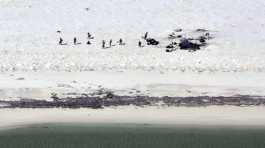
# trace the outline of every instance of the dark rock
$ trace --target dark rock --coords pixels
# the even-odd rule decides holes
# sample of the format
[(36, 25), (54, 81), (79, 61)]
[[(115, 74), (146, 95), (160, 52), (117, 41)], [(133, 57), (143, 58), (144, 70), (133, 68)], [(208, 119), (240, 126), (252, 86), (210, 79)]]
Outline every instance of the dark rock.
[(107, 98), (113, 98), (114, 96), (115, 95), (111, 92), (107, 92), (106, 97)]
[(200, 29), (196, 29), (196, 32), (208, 32), (208, 30), (207, 29), (203, 29), (199, 28)]
[(181, 29), (176, 29), (173, 31), (178, 32), (182, 32), (184, 30), (180, 28)]
[(152, 38), (148, 38), (146, 39), (147, 45), (158, 45), (159, 43), (160, 42)]
[(215, 37), (211, 36), (212, 35), (208, 32), (206, 33), (204, 34), (206, 35), (204, 35), (207, 40), (213, 39)]
[(182, 38), (182, 35), (177, 35), (177, 38)]
[(201, 42), (199, 43), (206, 43), (206, 39), (208, 39), (204, 36), (200, 36), (198, 40)]
[(172, 42), (172, 45), (176, 45), (174, 46), (178, 45), (177, 42)]
[(199, 50), (201, 45), (194, 43), (193, 43), (187, 39), (185, 39), (181, 40), (181, 42), (179, 44), (180, 49), (185, 50)]
[(174, 48), (174, 45), (170, 44), (166, 46), (167, 49), (171, 49)]
[(177, 47), (177, 43), (176, 42), (172, 42), (172, 43), (166, 46), (166, 52), (171, 52), (175, 51)]
[(170, 34), (168, 37), (168, 39), (176, 39), (178, 37), (174, 34)]
[(175, 50), (173, 49), (166, 49), (166, 52), (173, 52)]

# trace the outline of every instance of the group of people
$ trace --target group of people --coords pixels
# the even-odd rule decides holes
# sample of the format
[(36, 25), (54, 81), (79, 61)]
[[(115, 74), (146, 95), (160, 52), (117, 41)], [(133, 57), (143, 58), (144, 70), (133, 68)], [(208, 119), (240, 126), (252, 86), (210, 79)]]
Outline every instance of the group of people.
[[(174, 39), (176, 38), (180, 40), (180, 42), (179, 43), (173, 42), (166, 46), (166, 51), (169, 52), (175, 51), (177, 49), (193, 51), (199, 50), (201, 46), (206, 46), (207, 44), (206, 40), (208, 40), (213, 39), (208, 31), (209, 30), (197, 29), (196, 32), (201, 32), (205, 34), (203, 34), (197, 38), (185, 38), (181, 36), (183, 35), (178, 35), (174, 33), (169, 35), (168, 38), (169, 39)], [(148, 36), (148, 32), (146, 32), (141, 38), (138, 42), (138, 47), (144, 47), (144, 45), (156, 45), (161, 44), (157, 40)], [(116, 46), (116, 43), (121, 46), (125, 45), (125, 43), (123, 39), (121, 38), (115, 43), (114, 44), (112, 39), (111, 38), (108, 42), (108, 46), (106, 40), (102, 40), (102, 46), (101, 44), (102, 49), (109, 48), (113, 47), (111, 46)], [(95, 38), (88, 32), (87, 35), (87, 39), (89, 40), (85, 43), (88, 45), (92, 44), (91, 41), (92, 40)], [(73, 44), (76, 45), (81, 44), (81, 42), (78, 42), (77, 38), (75, 36), (73, 39)], [(66, 44), (60, 36), (59, 43), (59, 45), (67, 45), (67, 42)], [(175, 32), (182, 32), (182, 29), (177, 29), (179, 30), (175, 30)], [(199, 43), (193, 41), (197, 41), (198, 39)], [(58, 32), (58, 31), (56, 32), (61, 33), (60, 31)]]
[[(102, 47), (103, 49), (108, 48), (112, 48), (110, 47), (117, 45), (115, 44), (114, 44), (112, 39), (110, 39), (108, 43), (108, 47), (106, 44), (106, 40), (102, 40)], [(88, 41), (86, 43), (87, 45), (91, 45), (91, 43), (92, 45), (91, 40), (95, 39), (94, 38), (88, 31), (87, 36)], [(62, 38), (61, 36), (59, 39), (59, 45), (68, 45)], [(83, 44), (80, 42), (78, 42), (77, 37), (74, 37), (73, 40), (73, 44), (76, 45)], [(125, 43), (121, 37), (117, 42), (117, 44), (123, 46), (121, 45), (125, 45)], [(142, 38), (145, 40), (148, 38), (148, 32), (146, 32)], [(142, 42), (143, 41), (139, 40), (138, 45), (138, 47), (144, 47)], [(61, 33), (61, 31), (57, 31), (57, 33)]]
[[(87, 35), (88, 42), (87, 40), (86, 44), (88, 45), (92, 44), (91, 43), (90, 39), (91, 40), (95, 38), (88, 32)], [(61, 36), (59, 39), (59, 45), (67, 45), (66, 41), (65, 43), (64, 41)], [(74, 37), (73, 40), (73, 44), (76, 45), (81, 44), (81, 42), (78, 42), (77, 37)], [(57, 31), (57, 33), (61, 33), (61, 31)]]
[[(109, 46), (107, 47), (106, 45), (106, 41), (104, 40), (102, 40), (102, 47), (103, 49), (106, 48), (111, 48), (111, 47), (116, 45), (114, 43), (113, 45), (113, 41), (111, 38), (109, 41)], [(125, 45), (125, 43), (124, 43), (122, 38), (121, 38), (117, 41), (118, 45)]]

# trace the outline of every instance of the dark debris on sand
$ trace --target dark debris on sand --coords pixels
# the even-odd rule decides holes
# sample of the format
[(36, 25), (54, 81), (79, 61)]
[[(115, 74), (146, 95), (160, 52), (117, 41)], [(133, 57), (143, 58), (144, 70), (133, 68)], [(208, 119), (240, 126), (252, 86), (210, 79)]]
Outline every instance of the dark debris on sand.
[(227, 97), (222, 96), (212, 97), (208, 96), (188, 97), (169, 97), (167, 96), (163, 97), (137, 96), (122, 96), (116, 95), (111, 92), (102, 92), (103, 96), (99, 96), (83, 95), (78, 97), (74, 97), (60, 98), (53, 94), (51, 97), (53, 99), (52, 101), (42, 100), (26, 99), (22, 99), (18, 101), (0, 101), (0, 105), (5, 103), (0, 108), (87, 108), (100, 109), (105, 107), (114, 106), (124, 106), (128, 105), (143, 106), (161, 106), (159, 105), (168, 106), (182, 106), (199, 107), (215, 105), (219, 106), (220, 105), (243, 106), (256, 106), (265, 105), (265, 96), (240, 96), (242, 95)]

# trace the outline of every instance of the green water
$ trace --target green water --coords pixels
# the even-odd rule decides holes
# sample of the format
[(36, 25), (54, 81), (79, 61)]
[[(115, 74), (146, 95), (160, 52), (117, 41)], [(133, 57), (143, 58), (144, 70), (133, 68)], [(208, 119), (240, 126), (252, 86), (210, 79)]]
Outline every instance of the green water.
[(163, 126), (157, 127), (150, 125), (106, 125), (100, 124), (89, 125), (65, 124), (45, 124), (43, 125), (34, 125), (27, 127), (9, 130), (0, 131), (0, 148), (265, 148), (265, 128), (224, 128), (220, 127), (216, 128), (212, 127), (210, 128), (172, 127)]

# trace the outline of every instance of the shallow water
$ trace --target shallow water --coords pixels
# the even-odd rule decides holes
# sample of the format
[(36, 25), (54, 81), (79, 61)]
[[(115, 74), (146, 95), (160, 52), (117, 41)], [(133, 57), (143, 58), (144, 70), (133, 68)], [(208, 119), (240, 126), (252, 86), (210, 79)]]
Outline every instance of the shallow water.
[(220, 127), (189, 127), (181, 126), (177, 127), (163, 126), (157, 126), (145, 124), (99, 124), (91, 124), (87, 125), (83, 124), (44, 124), (40, 125), (33, 125), (25, 127), (2, 131), (0, 131), (0, 147), (3, 148), (91, 148), (166, 148), (265, 148), (265, 128), (252, 128), (242, 127), (238, 128)]

